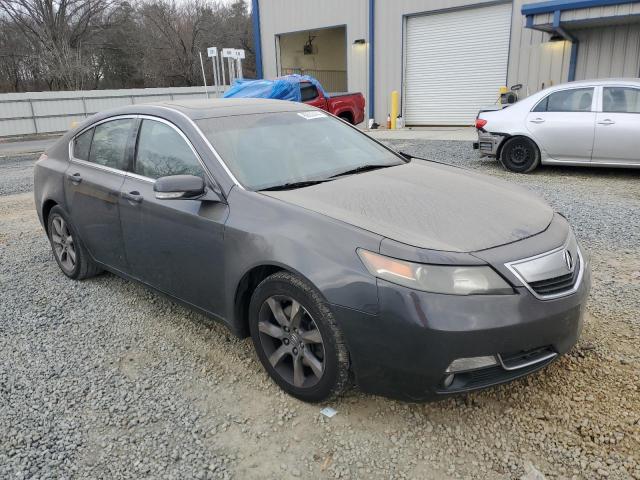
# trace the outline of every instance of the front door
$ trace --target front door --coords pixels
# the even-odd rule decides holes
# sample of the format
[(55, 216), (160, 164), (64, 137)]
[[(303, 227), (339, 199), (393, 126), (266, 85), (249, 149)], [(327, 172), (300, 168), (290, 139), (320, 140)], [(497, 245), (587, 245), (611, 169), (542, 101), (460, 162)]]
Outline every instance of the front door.
[(603, 87), (602, 112), (597, 113), (595, 131), (593, 162), (619, 164), (640, 164), (640, 89), (629, 87)]
[(65, 176), (65, 189), (66, 201), (71, 219), (77, 230), (81, 240), (96, 261), (119, 270), (123, 269), (126, 264), (119, 214), (119, 196), (121, 187), (124, 181), (132, 150), (132, 136), (136, 120), (132, 118), (121, 118), (101, 123), (82, 133), (73, 140), (71, 160)]
[(526, 126), (540, 147), (554, 160), (572, 162), (590, 162), (592, 153), (594, 138), (595, 113), (592, 108), (594, 103), (594, 88), (575, 88), (553, 92), (539, 102), (527, 116), (526, 121)]
[(222, 315), (224, 276), (224, 224), (228, 215), (228, 205), (223, 202), (187, 199), (161, 200), (156, 198), (153, 189), (155, 179), (164, 176), (183, 174), (198, 175), (210, 182), (193, 148), (180, 131), (172, 125), (163, 121), (146, 118), (142, 120), (139, 131), (133, 173), (127, 176), (121, 189), (120, 208), (124, 241), (130, 275), (160, 290), (212, 313)]

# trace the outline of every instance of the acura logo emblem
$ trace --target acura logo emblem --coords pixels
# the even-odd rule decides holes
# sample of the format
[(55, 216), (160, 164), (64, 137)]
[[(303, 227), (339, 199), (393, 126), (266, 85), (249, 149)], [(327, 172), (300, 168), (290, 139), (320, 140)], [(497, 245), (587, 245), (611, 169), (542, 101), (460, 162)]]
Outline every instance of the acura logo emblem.
[(573, 259), (571, 253), (567, 250), (565, 250), (564, 255), (564, 259), (569, 271), (572, 271), (573, 269)]

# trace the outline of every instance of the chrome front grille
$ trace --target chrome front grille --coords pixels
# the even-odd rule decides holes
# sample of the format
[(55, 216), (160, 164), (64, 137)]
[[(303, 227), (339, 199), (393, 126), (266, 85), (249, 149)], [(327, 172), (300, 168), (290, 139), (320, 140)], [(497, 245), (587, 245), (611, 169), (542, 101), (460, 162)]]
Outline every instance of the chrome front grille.
[(579, 288), (586, 265), (584, 259), (573, 234), (571, 232), (564, 245), (550, 251), (531, 257), (504, 264), (532, 294), (538, 298), (545, 300), (553, 299), (574, 293)]
[(538, 294), (542, 296), (560, 294), (572, 289), (576, 283), (581, 268), (579, 255), (574, 270), (567, 274), (555, 277), (549, 279), (532, 282), (529, 282), (529, 286)]

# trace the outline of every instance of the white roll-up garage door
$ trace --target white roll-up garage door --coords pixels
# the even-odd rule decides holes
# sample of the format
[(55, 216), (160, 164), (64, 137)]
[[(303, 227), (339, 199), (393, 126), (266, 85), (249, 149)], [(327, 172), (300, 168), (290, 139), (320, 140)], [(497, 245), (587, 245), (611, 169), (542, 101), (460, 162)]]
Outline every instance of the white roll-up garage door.
[(406, 123), (412, 125), (472, 125), (479, 108), (496, 103), (499, 87), (505, 85), (507, 73), (511, 19), (511, 3), (490, 6), (464, 9), (448, 12), (408, 17), (406, 27), (405, 54), (405, 83), (403, 109)]

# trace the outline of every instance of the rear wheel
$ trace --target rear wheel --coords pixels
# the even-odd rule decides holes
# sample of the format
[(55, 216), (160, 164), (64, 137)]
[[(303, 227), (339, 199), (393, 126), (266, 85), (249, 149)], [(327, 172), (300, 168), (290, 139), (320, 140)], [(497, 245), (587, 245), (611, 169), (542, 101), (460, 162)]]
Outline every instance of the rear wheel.
[(528, 173), (537, 168), (540, 163), (540, 153), (538, 147), (531, 139), (524, 137), (515, 137), (507, 140), (501, 152), (500, 158), (501, 162), (506, 169), (518, 173)]
[(333, 314), (318, 292), (305, 281), (288, 272), (278, 272), (265, 279), (256, 289), (252, 296), (249, 313), (250, 331), (259, 359), (273, 380), (286, 392), (304, 401), (317, 402), (342, 393), (348, 385), (349, 373), (349, 359), (342, 333), (336, 324)]
[(343, 113), (339, 115), (339, 119), (340, 118), (348, 123), (352, 125), (355, 125), (353, 118), (350, 113)]
[(101, 270), (96, 263), (92, 260), (77, 234), (66, 213), (60, 206), (54, 206), (49, 213), (47, 221), (47, 229), (50, 242), (55, 259), (63, 273), (70, 278), (79, 280), (93, 276), (101, 272)]

